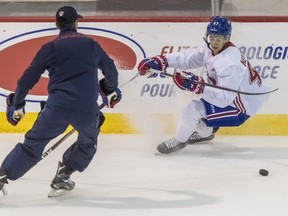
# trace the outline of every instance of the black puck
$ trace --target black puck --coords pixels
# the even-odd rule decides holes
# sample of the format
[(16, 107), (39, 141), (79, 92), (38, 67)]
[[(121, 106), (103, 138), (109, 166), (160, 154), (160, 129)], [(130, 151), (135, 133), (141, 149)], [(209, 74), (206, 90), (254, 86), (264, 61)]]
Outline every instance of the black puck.
[(270, 173), (268, 171), (264, 169), (260, 169), (259, 172), (259, 174), (263, 176), (266, 176)]

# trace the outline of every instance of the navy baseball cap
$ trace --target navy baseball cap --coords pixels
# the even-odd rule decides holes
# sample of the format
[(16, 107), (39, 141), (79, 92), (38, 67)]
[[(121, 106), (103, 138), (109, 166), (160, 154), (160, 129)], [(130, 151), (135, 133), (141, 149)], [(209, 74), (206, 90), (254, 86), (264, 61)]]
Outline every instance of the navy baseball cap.
[(62, 19), (66, 21), (67, 23), (71, 23), (76, 21), (77, 19), (82, 18), (83, 18), (82, 16), (77, 13), (76, 9), (71, 6), (64, 6), (60, 8), (59, 8), (56, 13), (56, 20), (59, 21), (57, 20), (62, 20)]

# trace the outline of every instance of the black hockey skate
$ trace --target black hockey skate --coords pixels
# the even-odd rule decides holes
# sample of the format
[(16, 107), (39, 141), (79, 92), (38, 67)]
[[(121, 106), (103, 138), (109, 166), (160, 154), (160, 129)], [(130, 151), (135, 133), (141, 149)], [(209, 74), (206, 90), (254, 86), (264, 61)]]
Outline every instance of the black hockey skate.
[(157, 149), (160, 153), (165, 154), (169, 154), (176, 151), (186, 147), (187, 146), (187, 142), (180, 142), (178, 141), (174, 138), (173, 138), (169, 140), (161, 143), (162, 144), (158, 145)]
[(56, 174), (50, 185), (51, 187), (51, 189), (48, 195), (49, 198), (51, 198), (63, 195), (66, 191), (70, 191), (74, 189), (75, 185), (75, 184), (70, 178), (71, 173), (72, 175), (72, 170), (68, 167), (63, 164), (64, 163), (59, 162)]
[(7, 177), (7, 176), (4, 172), (0, 170), (0, 191), (2, 192), (3, 196), (6, 196), (7, 194), (7, 190), (5, 186), (5, 184), (8, 184)]
[(193, 133), (190, 137), (187, 142), (187, 144), (194, 144), (200, 142), (206, 141), (210, 141), (210, 140), (214, 139), (216, 133), (219, 129), (219, 127), (214, 127), (216, 128), (213, 128), (212, 134), (210, 136), (206, 137), (201, 137), (198, 133), (197, 131), (193, 132)]

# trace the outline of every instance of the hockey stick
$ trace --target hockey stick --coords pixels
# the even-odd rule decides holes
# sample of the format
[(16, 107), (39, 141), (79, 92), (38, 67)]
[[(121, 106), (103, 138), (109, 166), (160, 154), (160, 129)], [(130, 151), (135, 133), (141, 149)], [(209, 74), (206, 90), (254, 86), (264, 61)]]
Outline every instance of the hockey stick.
[(47, 156), (53, 151), (63, 142), (75, 132), (76, 131), (74, 128), (71, 130), (60, 139), (54, 144), (46, 151), (42, 154), (41, 159), (41, 160), (45, 158)]
[[(41, 159), (41, 160), (45, 158), (47, 156), (53, 151), (62, 143), (76, 131), (74, 128), (71, 130), (60, 139), (48, 149), (42, 154)], [(139, 73), (138, 73), (135, 75), (130, 79), (124, 83), (119, 86), (122, 87), (128, 84), (132, 81), (139, 76)], [(45, 103), (41, 101), (40, 103), (41, 109), (42, 111), (45, 105)], [(99, 110), (101, 110), (105, 105), (103, 102), (99, 107)]]
[[(53, 151), (62, 143), (76, 131), (74, 128), (71, 130), (60, 139), (48, 149), (42, 154), (41, 159), (41, 160), (45, 158), (47, 156)], [(101, 110), (105, 105), (103, 102), (99, 107), (99, 110)]]
[[(207, 86), (218, 89), (227, 91), (241, 94), (246, 95), (263, 95), (271, 93), (277, 91), (279, 88), (274, 89), (270, 91), (264, 92), (250, 93), (252, 92), (245, 92), (233, 89), (228, 88), (221, 86), (216, 85), (203, 82), (196, 81), (192, 81), (194, 85), (195, 84), (198, 84)], [(169, 77), (173, 77), (173, 75), (162, 71), (160, 71), (153, 69), (149, 69), (150, 74), (151, 73), (155, 73), (162, 74)]]

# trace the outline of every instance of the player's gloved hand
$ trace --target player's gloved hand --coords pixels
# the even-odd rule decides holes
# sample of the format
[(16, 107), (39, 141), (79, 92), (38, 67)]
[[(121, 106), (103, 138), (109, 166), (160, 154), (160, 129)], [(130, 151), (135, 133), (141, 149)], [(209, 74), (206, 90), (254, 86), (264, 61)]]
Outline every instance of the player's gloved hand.
[(25, 100), (22, 104), (16, 105), (13, 103), (13, 99), (15, 94), (14, 93), (10, 93), (12, 94), (9, 94), (6, 100), (7, 107), (6, 112), (6, 117), (9, 123), (13, 125), (14, 126), (16, 126), (20, 120), (24, 117), (25, 113)]
[(110, 108), (114, 108), (115, 105), (120, 102), (121, 98), (122, 98), (122, 94), (120, 89), (118, 88), (116, 88), (111, 94), (107, 95), (103, 94), (103, 93), (101, 90), (100, 92), (102, 99), (103, 103), (107, 106), (106, 107)]
[(111, 108), (112, 108), (118, 103), (121, 101), (122, 95), (121, 90), (118, 88), (114, 89), (114, 91), (110, 92), (106, 90), (105, 84), (105, 80), (104, 78), (100, 80), (100, 94), (102, 98), (102, 102), (104, 103), (106, 107)]
[(195, 81), (205, 83), (203, 78), (192, 73), (190, 72), (182, 71), (180, 72), (175, 72), (173, 75), (173, 79), (175, 83), (180, 89), (193, 92), (196, 94), (202, 94), (205, 86), (205, 84), (196, 84)]
[(168, 63), (166, 57), (161, 55), (158, 55), (153, 57), (144, 59), (138, 64), (138, 71), (141, 76), (146, 75), (148, 75), (148, 79), (149, 78), (157, 76), (158, 73), (149, 72), (150, 69), (158, 70), (159, 72), (164, 71), (165, 71), (168, 66)]

